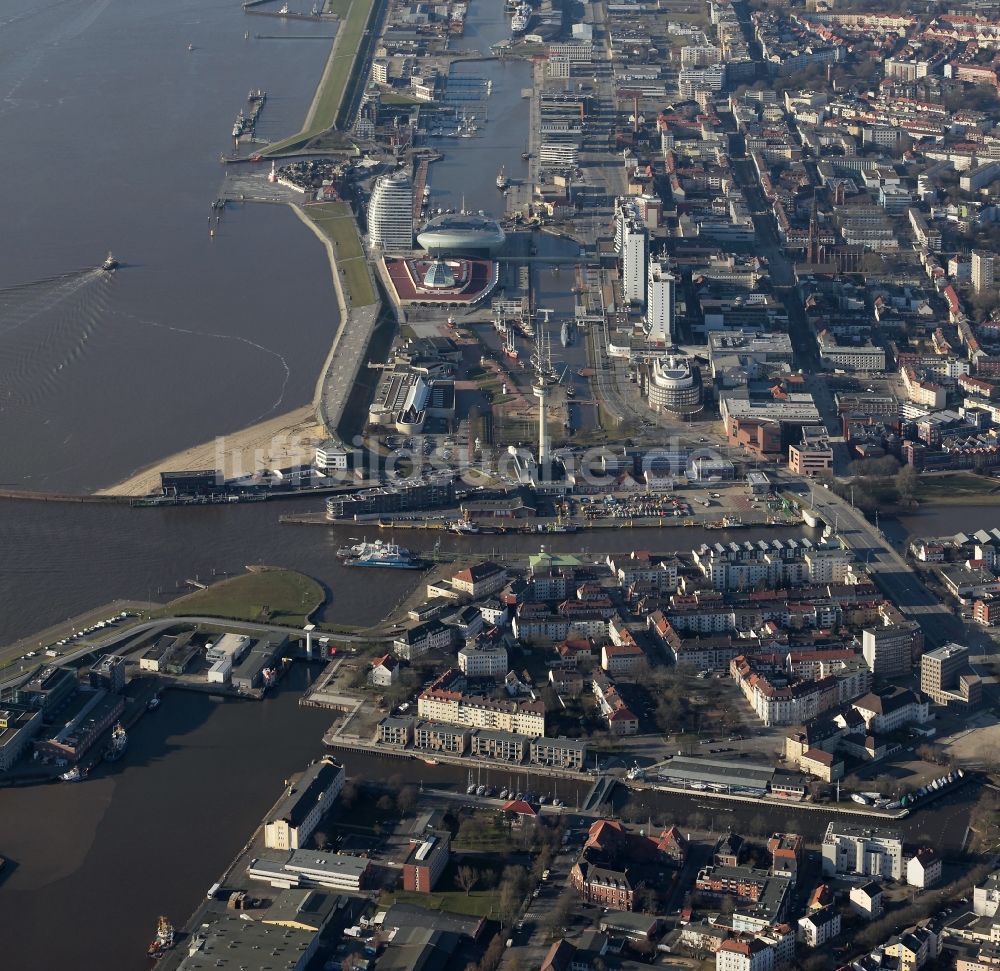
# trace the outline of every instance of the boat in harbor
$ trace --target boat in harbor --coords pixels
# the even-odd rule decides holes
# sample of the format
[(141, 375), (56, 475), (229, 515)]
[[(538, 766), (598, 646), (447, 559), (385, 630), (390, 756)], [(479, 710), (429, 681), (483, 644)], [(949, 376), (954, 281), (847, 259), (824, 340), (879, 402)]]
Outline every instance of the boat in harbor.
[(86, 776), (85, 770), (81, 770), (79, 766), (75, 766), (58, 777), (63, 781), (68, 782), (75, 782), (82, 781)]
[(118, 259), (114, 257), (113, 253), (109, 251), (101, 267), (105, 271), (110, 272), (116, 270), (120, 265)]
[(574, 321), (568, 318), (561, 324), (560, 337), (561, 344), (564, 348), (569, 346), (574, 343), (576, 335), (576, 330)]
[(511, 21), (511, 33), (514, 35), (519, 35), (526, 32), (530, 23), (531, 17), (533, 12), (531, 6), (526, 3), (522, 3), (518, 8)]
[(451, 523), (448, 528), (452, 532), (460, 534), (476, 534), (480, 532), (479, 527), (469, 521), (459, 520)]
[(147, 711), (152, 712), (158, 709), (161, 703), (161, 699), (155, 695), (150, 698), (147, 704)]
[(407, 549), (394, 543), (377, 540), (370, 543), (363, 543), (359, 552), (344, 561), (346, 566), (355, 567), (377, 567), (395, 569), (419, 569), (424, 566), (423, 562), (417, 558)]
[(505, 169), (502, 164), (496, 179), (496, 185), (499, 190), (503, 191), (507, 189), (509, 185), (509, 182), (505, 174)]
[(424, 758), (423, 760), (425, 764), (433, 766), (440, 765), (440, 760), (433, 758)]
[(156, 960), (161, 958), (174, 946), (175, 938), (175, 930), (173, 926), (165, 916), (160, 916), (157, 929), (156, 935), (147, 949), (147, 956), (151, 959)]
[(128, 735), (120, 722), (115, 725), (108, 744), (104, 750), (103, 755), (104, 760), (108, 762), (115, 762), (122, 758), (127, 748), (128, 742)]

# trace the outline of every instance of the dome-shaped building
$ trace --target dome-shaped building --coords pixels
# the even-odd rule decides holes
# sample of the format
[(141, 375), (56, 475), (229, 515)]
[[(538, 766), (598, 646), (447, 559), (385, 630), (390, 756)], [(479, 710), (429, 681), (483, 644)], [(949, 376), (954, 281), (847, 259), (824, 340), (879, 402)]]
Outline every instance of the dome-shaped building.
[(456, 284), (455, 276), (451, 267), (443, 260), (439, 258), (433, 261), (423, 277), (423, 286), (430, 289), (447, 289), (454, 288)]

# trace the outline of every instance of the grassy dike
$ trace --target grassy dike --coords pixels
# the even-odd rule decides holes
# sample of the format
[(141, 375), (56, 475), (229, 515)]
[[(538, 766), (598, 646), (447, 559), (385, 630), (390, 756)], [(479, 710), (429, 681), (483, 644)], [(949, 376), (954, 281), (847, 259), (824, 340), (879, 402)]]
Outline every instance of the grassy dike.
[(349, 293), (351, 307), (361, 307), (373, 305), (377, 302), (355, 218), (349, 204), (344, 202), (312, 204), (303, 208), (303, 214), (333, 246), (336, 264), (341, 273), (344, 284)]
[(308, 141), (336, 125), (347, 94), (352, 87), (351, 81), (356, 62), (368, 45), (364, 43), (365, 33), (372, 20), (376, 0), (351, 0), (346, 16), (340, 22), (322, 77), (302, 128), (298, 133), (266, 147), (260, 153), (263, 157), (295, 151), (303, 147)]

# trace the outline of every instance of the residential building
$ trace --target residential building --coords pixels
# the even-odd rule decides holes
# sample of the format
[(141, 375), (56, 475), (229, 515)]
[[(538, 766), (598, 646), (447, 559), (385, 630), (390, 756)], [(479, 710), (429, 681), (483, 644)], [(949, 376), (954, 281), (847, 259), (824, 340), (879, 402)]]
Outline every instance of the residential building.
[(507, 582), (507, 571), (502, 567), (490, 561), (485, 561), (461, 570), (452, 577), (451, 584), (454, 589), (466, 594), (473, 599), (478, 599), (492, 595), (503, 589)]
[(942, 874), (942, 860), (932, 847), (922, 847), (906, 863), (906, 881), (908, 885), (922, 889), (933, 886), (940, 881)]
[(418, 717), (454, 725), (495, 729), (531, 736), (544, 736), (545, 708), (541, 701), (509, 701), (431, 687), (418, 696)]
[(877, 920), (884, 912), (884, 896), (881, 884), (876, 881), (870, 881), (863, 884), (852, 887), (849, 894), (849, 905), (852, 911), (868, 921)]
[(403, 890), (411, 892), (431, 893), (446, 868), (450, 858), (450, 832), (446, 830), (435, 830), (426, 833), (411, 842), (411, 849), (403, 865)]
[(381, 688), (388, 688), (397, 683), (399, 676), (399, 661), (390, 653), (372, 660), (372, 669), (371, 678), (373, 686)]
[(403, 659), (408, 661), (434, 650), (445, 650), (451, 647), (454, 635), (452, 629), (434, 618), (405, 630), (395, 638), (393, 645), (394, 653)]
[(458, 651), (458, 667), (469, 678), (490, 677), (501, 681), (509, 669), (508, 654), (506, 648), (501, 644), (486, 644), (468, 643)]
[(994, 289), (994, 263), (995, 257), (993, 253), (980, 250), (973, 250), (971, 261), (971, 279), (973, 288), (976, 293), (982, 293)]
[(772, 857), (771, 871), (772, 875), (784, 877), (795, 883), (804, 857), (804, 840), (799, 834), (789, 833), (775, 833), (768, 839), (767, 848)]
[(526, 736), (504, 731), (485, 729), (479, 729), (471, 735), (471, 750), (473, 755), (498, 761), (522, 763), (528, 753), (531, 740)]
[(454, 725), (426, 720), (418, 720), (413, 727), (413, 744), (414, 748), (434, 753), (441, 753), (457, 755), (464, 754), (469, 745), (470, 731), (466, 728), (458, 727)]
[(912, 723), (922, 724), (928, 720), (928, 702), (917, 693), (909, 689), (895, 687), (878, 693), (870, 693), (854, 701), (852, 706), (864, 719), (866, 731), (873, 733), (890, 733)]
[(822, 845), (822, 868), (825, 875), (848, 875), (890, 877), (896, 880), (901, 879), (903, 874), (902, 853), (902, 837), (896, 832), (842, 822), (830, 822), (827, 828)]
[(725, 941), (716, 952), (716, 971), (775, 971), (775, 949), (757, 937), (746, 940), (729, 939)]
[(376, 739), (381, 744), (397, 748), (405, 748), (413, 742), (414, 732), (414, 717), (399, 717), (387, 716), (379, 721), (377, 728)]
[(973, 891), (973, 912), (978, 916), (995, 917), (1000, 909), (1000, 871), (995, 871), (988, 875), (982, 884), (976, 886)]
[(549, 766), (564, 769), (582, 771), (585, 766), (587, 747), (584, 739), (554, 738), (541, 737), (531, 741), (529, 750), (530, 760), (532, 764)]
[(346, 776), (344, 768), (325, 758), (307, 767), (298, 780), (287, 788), (284, 796), (268, 817), (264, 826), (265, 846), (270, 849), (295, 850), (302, 848), (324, 814), (342, 790)]
[(841, 933), (841, 914), (833, 905), (814, 910), (798, 920), (799, 937), (807, 947), (813, 948), (821, 947)]
[(953, 642), (924, 654), (921, 658), (921, 689), (935, 704), (973, 707), (978, 705), (982, 698), (982, 683), (980, 678), (972, 672), (969, 662), (969, 649)]
[(602, 655), (601, 666), (610, 676), (618, 676), (632, 673), (641, 670), (646, 660), (645, 653), (641, 647), (633, 641), (629, 643), (615, 644), (606, 644), (602, 646)]
[(413, 184), (408, 174), (401, 170), (396, 172), (383, 175), (376, 180), (368, 206), (368, 237), (371, 248), (390, 252), (407, 252), (413, 249)]

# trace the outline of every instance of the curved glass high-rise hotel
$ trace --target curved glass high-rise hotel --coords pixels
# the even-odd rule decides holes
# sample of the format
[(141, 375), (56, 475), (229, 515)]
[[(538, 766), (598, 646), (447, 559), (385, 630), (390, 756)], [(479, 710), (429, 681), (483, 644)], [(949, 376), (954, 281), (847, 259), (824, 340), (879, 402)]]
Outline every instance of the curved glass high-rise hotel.
[(370, 246), (391, 252), (410, 251), (413, 246), (413, 185), (407, 173), (402, 171), (380, 176), (376, 181), (368, 205), (368, 231)]

